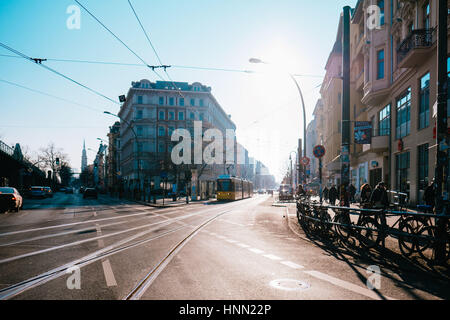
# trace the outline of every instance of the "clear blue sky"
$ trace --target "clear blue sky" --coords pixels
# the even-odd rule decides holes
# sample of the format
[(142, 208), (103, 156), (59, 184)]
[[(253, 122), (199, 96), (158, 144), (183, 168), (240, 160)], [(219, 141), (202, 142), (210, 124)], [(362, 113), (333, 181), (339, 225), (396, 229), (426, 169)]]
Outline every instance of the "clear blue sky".
[[(315, 77), (298, 77), (307, 104), (307, 121), (311, 121), (313, 108), (320, 94), (317, 86), (321, 83), (327, 58), (335, 40), (339, 15), (345, 5), (355, 6), (356, 0), (323, 0), (319, 1), (295, 0), (131, 0), (163, 63), (171, 65), (252, 70), (260, 71), (254, 74), (173, 68), (168, 71), (173, 80), (190, 82), (198, 81), (212, 87), (212, 93), (237, 125), (238, 138), (249, 150), (251, 154), (268, 165), (272, 173), (280, 179), (290, 152), (296, 148), (297, 140), (304, 130), (299, 97), (294, 85), (282, 70)], [(89, 148), (98, 149), (98, 137), (105, 139), (109, 127), (116, 119), (101, 113), (104, 109), (116, 113), (118, 106), (24, 59), (0, 56), (0, 79), (12, 82), (89, 106), (85, 108), (0, 82), (0, 140), (12, 145), (17, 142), (35, 152), (52, 141), (69, 155), (71, 165), (79, 171), (83, 138)], [(0, 42), (32, 57), (141, 63), (138, 59), (104, 29), (85, 11), (81, 9), (81, 29), (72, 31), (66, 27), (67, 7), (77, 3), (69, 0), (0, 0)], [(131, 82), (142, 79), (159, 80), (148, 68), (136, 66), (97, 65), (49, 61), (45, 64), (113, 99), (127, 92)], [(126, 0), (79, 0), (148, 64), (159, 64)], [(248, 64), (249, 57), (257, 57), (271, 62), (272, 66)], [(10, 55), (10, 51), (0, 48), (0, 55)], [(89, 163), (96, 153), (88, 151)]]

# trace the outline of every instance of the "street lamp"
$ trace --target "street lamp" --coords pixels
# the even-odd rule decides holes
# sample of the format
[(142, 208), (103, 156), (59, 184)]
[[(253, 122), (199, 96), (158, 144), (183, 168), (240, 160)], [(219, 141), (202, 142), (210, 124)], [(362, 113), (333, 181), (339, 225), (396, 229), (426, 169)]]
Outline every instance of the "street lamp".
[[(292, 74), (288, 72), (289, 77), (293, 80), (299, 92), (302, 104), (303, 116), (303, 156), (306, 157), (306, 144), (307, 146), (306, 139), (306, 113), (304, 101), (302, 92), (300, 87), (298, 83), (293, 74)], [(254, 63), (271, 64), (269, 63), (257, 58), (250, 58), (249, 61), (250, 63)]]
[(296, 179), (294, 182), (293, 174), (292, 161), (291, 154), (294, 153), (296, 154), (296, 158), (298, 157), (298, 153), (295, 151), (291, 151), (289, 155), (291, 170), (291, 185), (293, 185), (294, 189), (296, 188), (297, 184), (297, 177), (296, 175)]
[[(136, 145), (138, 142), (138, 137), (132, 125), (126, 120), (120, 117), (119, 116), (108, 111), (104, 111), (104, 113), (110, 115), (114, 116), (118, 118), (129, 126), (133, 133), (135, 137)], [(141, 166), (139, 156), (139, 150), (137, 150), (137, 154), (138, 168), (137, 172), (138, 178), (138, 184), (139, 190), (138, 188), (139, 192), (141, 188), (140, 183), (140, 174)]]

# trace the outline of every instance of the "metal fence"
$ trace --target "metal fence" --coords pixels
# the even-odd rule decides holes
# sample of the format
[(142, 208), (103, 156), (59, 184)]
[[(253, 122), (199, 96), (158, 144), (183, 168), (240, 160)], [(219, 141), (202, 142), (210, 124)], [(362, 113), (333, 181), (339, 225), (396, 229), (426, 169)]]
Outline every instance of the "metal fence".
[[(307, 234), (325, 238), (335, 237), (342, 241), (347, 242), (351, 238), (358, 241), (361, 246), (367, 248), (384, 248), (386, 239), (390, 237), (397, 240), (398, 247), (404, 256), (409, 257), (417, 255), (428, 261), (434, 258), (434, 249), (440, 244), (445, 246), (447, 262), (450, 256), (450, 238), (449, 221), (450, 215), (439, 215), (427, 213), (398, 210), (394, 207), (387, 209), (373, 209), (331, 206), (325, 206), (318, 202), (304, 198), (297, 201), (297, 217), (300, 225)], [(442, 237), (438, 238), (438, 226), (444, 226), (445, 230)]]

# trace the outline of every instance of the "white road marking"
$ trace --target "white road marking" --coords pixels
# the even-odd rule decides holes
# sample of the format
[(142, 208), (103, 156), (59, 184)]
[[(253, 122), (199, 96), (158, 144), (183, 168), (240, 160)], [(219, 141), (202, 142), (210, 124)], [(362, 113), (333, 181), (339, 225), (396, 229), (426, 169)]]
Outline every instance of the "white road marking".
[(107, 260), (102, 261), (102, 264), (106, 281), (108, 287), (115, 286), (117, 286), (117, 283), (114, 276), (109, 259), (105, 259)]
[(272, 260), (281, 260), (283, 259), (275, 255), (271, 254), (265, 254), (267, 255), (263, 255), (263, 256)]
[(257, 254), (265, 253), (263, 252), (265, 251), (256, 248), (248, 248), (248, 250)]
[[(317, 271), (304, 271), (305, 273), (310, 275), (314, 277), (331, 283), (342, 288), (349, 290), (376, 300), (382, 300), (382, 298), (374, 291), (354, 284), (347, 281), (342, 280)], [(383, 297), (389, 300), (395, 300), (395, 299), (385, 296)]]
[(237, 243), (237, 245), (243, 248), (247, 248), (251, 246), (248, 245), (243, 243)]
[(280, 263), (294, 269), (301, 269), (305, 267), (303, 266), (302, 266), (290, 261), (281, 261)]
[(226, 239), (225, 241), (231, 243), (235, 243), (238, 241), (230, 239)]

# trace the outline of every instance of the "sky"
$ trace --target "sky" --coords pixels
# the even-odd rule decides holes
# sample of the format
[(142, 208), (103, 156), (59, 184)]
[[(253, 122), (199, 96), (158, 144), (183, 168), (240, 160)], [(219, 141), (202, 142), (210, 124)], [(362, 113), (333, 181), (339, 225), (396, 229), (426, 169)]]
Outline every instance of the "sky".
[[(312, 112), (317, 101), (327, 59), (336, 38), (339, 16), (344, 6), (354, 6), (357, 0), (130, 0), (162, 62), (173, 67), (167, 69), (171, 79), (184, 82), (199, 82), (212, 88), (212, 93), (236, 125), (237, 140), (249, 150), (250, 155), (263, 162), (279, 182), (285, 172), (290, 152), (296, 149), (298, 139), (303, 137), (303, 117), (300, 96), (288, 73), (298, 74), (297, 79), (305, 99), (307, 124), (313, 119)], [(83, 139), (86, 143), (88, 162), (92, 164), (100, 142), (97, 138), (106, 139), (109, 128), (116, 120), (102, 111), (118, 112), (120, 105), (109, 100), (118, 101), (118, 96), (127, 93), (132, 81), (147, 79), (153, 82), (160, 79), (73, 0), (0, 0), (0, 42), (32, 58), (62, 59), (128, 63), (133, 65), (94, 64), (54, 61), (42, 62), (47, 66), (108, 98), (96, 94), (23, 58), (11, 57), (17, 55), (0, 46), (0, 140), (12, 146), (18, 143), (32, 154), (52, 142), (66, 153), (75, 172), (80, 170)], [(158, 60), (140, 27), (127, 0), (78, 0), (148, 65), (159, 65)], [(67, 8), (74, 5), (81, 9), (80, 29), (69, 29), (66, 23), (74, 13)], [(262, 59), (270, 64), (249, 64), (251, 57)], [(217, 68), (237, 71), (213, 71), (199, 68)], [(237, 72), (250, 69), (253, 73)], [(168, 79), (164, 73), (160, 72), (161, 77)]]

